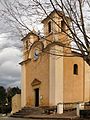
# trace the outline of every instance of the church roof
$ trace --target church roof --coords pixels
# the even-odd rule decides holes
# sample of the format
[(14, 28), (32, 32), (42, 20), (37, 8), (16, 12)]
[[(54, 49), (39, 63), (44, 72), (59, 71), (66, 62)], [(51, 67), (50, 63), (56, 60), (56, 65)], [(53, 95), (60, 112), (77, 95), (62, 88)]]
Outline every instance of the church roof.
[(58, 10), (54, 10), (48, 15), (47, 16), (47, 17), (40, 22), (44, 23), (44, 21), (45, 21), (49, 18), (50, 20), (50, 16), (51, 16), (57, 12), (57, 14), (59, 14), (61, 16), (65, 16), (67, 18), (70, 18), (64, 15), (62, 11)]
[(27, 34), (26, 35), (26, 36), (21, 39), (21, 41), (25, 40), (27, 38), (31, 35), (34, 35), (38, 37), (37, 33), (36, 32), (34, 28), (32, 31), (31, 31)]

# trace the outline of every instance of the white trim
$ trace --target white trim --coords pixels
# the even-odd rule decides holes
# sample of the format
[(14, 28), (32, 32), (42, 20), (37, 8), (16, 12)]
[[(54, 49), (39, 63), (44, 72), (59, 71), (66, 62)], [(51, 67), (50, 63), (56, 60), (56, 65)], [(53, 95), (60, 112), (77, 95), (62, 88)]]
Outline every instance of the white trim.
[[(61, 102), (62, 104), (63, 102), (63, 57), (59, 57), (57, 60), (57, 56), (50, 55), (49, 61), (50, 59), (49, 64), (50, 62), (49, 67), (49, 105), (56, 105)], [(62, 50), (63, 48), (59, 46), (54, 46), (53, 48), (55, 49)]]

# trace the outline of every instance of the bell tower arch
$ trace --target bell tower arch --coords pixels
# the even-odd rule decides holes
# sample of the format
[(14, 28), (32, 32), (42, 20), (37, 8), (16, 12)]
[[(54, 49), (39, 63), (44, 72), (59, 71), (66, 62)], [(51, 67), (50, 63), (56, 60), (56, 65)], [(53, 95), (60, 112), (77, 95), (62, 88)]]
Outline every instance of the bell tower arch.
[(29, 52), (30, 48), (34, 42), (39, 40), (39, 39), (38, 35), (37, 35), (35, 30), (33, 29), (34, 30), (29, 33), (22, 39), (23, 43), (23, 59), (24, 61), (28, 59), (29, 55)]
[[(44, 23), (44, 34), (46, 38), (46, 45), (51, 44), (49, 43), (54, 41), (59, 42), (65, 45), (66, 46), (68, 47), (64, 47), (64, 51), (67, 52), (71, 52), (70, 47), (69, 49), (71, 41), (69, 36), (67, 36), (71, 33), (70, 32), (67, 27), (67, 25), (70, 25), (70, 19), (66, 16), (60, 11), (57, 10), (57, 13), (55, 10), (51, 12), (48, 16), (49, 17), (47, 17), (43, 20), (42, 21), (43, 25)], [(66, 19), (63, 19), (64, 18)]]

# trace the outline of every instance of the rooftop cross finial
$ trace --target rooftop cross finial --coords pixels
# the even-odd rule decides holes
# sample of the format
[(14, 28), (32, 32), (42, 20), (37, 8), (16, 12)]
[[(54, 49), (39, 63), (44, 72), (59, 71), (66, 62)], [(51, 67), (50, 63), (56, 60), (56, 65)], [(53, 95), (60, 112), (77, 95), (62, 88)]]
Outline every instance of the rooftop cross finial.
[(36, 33), (35, 29), (33, 28), (32, 32), (35, 33)]

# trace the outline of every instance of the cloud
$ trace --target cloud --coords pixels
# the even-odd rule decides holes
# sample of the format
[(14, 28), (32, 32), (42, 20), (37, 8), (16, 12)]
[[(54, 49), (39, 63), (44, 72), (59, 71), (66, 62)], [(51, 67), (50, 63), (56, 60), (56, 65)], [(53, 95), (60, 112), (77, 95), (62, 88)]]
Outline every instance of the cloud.
[(23, 42), (20, 41), (20, 37), (16, 34), (13, 33), (13, 36), (12, 34), (8, 32), (9, 33), (4, 33), (0, 34), (0, 49), (2, 49), (14, 46), (15, 47), (18, 49), (19, 48), (21, 48), (22, 44), (21, 43)]
[[(18, 86), (20, 87), (21, 73), (21, 69), (19, 63), (21, 60), (21, 53), (20, 49), (16, 48), (18, 47), (11, 46), (13, 47), (8, 47), (8, 44), (6, 48), (2, 48), (2, 50), (0, 52), (0, 85), (1, 85), (7, 88), (7, 87), (11, 86), (9, 87)], [(2, 43), (3, 45), (3, 42)]]
[[(11, 61), (17, 62), (21, 57), (21, 51), (18, 49), (14, 47), (9, 47), (7, 48), (3, 48), (0, 53), (0, 63), (4, 62)], [(10, 63), (9, 62), (9, 64), (10, 64)]]

